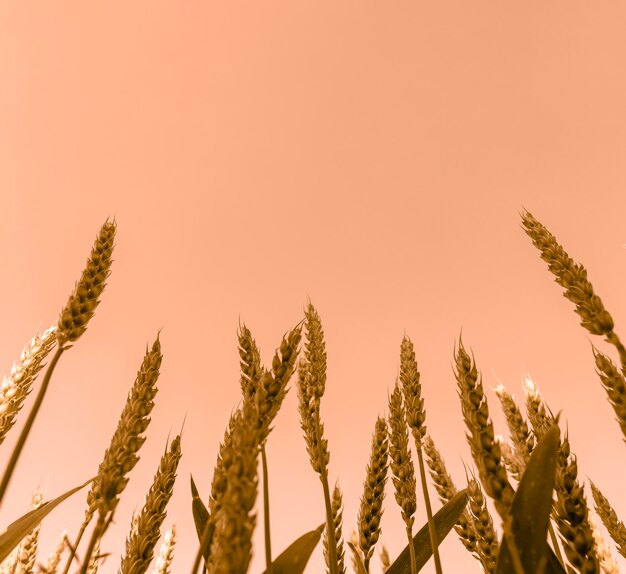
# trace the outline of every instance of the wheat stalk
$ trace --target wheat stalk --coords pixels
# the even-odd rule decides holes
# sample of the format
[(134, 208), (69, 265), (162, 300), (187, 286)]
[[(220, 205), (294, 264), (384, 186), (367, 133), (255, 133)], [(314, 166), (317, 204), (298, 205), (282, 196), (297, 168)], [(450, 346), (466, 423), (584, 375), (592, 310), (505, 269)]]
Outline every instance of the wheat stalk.
[(121, 562), (121, 574), (142, 574), (147, 571), (153, 556), (154, 548), (160, 537), (160, 529), (166, 515), (166, 508), (173, 491), (177, 469), (181, 456), (180, 435), (173, 440), (169, 449), (162, 457), (152, 485), (146, 497), (145, 503), (136, 520), (136, 528), (132, 528), (126, 543), (126, 550)]

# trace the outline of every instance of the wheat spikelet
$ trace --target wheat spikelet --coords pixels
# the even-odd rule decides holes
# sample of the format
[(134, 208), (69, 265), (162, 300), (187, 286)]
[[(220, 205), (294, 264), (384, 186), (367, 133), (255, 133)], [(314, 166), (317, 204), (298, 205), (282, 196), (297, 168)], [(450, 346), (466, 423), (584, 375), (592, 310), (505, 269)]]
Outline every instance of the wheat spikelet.
[(387, 477), (388, 461), (388, 437), (386, 419), (378, 417), (375, 426), (371, 447), (370, 460), (366, 470), (366, 477), (364, 485), (364, 491), (361, 499), (358, 517), (359, 534), (357, 544), (363, 553), (364, 564), (367, 569), (373, 553), (375, 545), (380, 535), (381, 529), (380, 524), (383, 512), (384, 491)]
[(624, 438), (626, 443), (626, 379), (623, 374), (619, 372), (613, 363), (610, 358), (598, 351), (593, 346), (593, 352), (598, 375), (607, 394), (610, 403), (613, 407)]
[(87, 325), (99, 303), (99, 298), (106, 285), (106, 280), (110, 273), (116, 228), (115, 221), (111, 222), (107, 220), (101, 228), (83, 272), (59, 317), (57, 335), (60, 347), (69, 342), (74, 342), (85, 332)]
[(49, 556), (45, 566), (39, 566), (39, 574), (57, 574), (58, 567), (60, 563), (62, 555), (67, 545), (67, 531), (64, 530), (57, 544)]
[(601, 572), (590, 523), (588, 518), (589, 514), (583, 488), (578, 482), (577, 477), (578, 472), (576, 458), (570, 450), (567, 434), (562, 441), (557, 456), (557, 470), (555, 480), (555, 487), (557, 498), (554, 508), (554, 514), (563, 543), (565, 553), (570, 564), (580, 572), (592, 574)]
[(147, 349), (142, 363), (119, 420), (116, 430), (106, 451), (97, 476), (87, 497), (88, 507), (85, 520), (87, 524), (97, 509), (102, 518), (114, 512), (119, 501), (119, 497), (128, 482), (128, 475), (138, 461), (137, 453), (146, 439), (142, 435), (149, 425), (151, 412), (154, 406), (153, 400), (157, 392), (156, 384), (162, 359), (160, 342), (158, 335), (151, 349)]
[[(572, 260), (555, 238), (531, 213), (527, 212), (522, 215), (523, 228), (541, 253), (541, 258), (549, 264), (549, 269), (555, 277), (555, 281), (565, 289), (564, 296), (576, 305), (576, 311), (582, 319), (581, 325), (593, 335), (606, 335), (608, 339), (617, 339), (613, 331), (614, 323), (611, 316), (604, 306), (600, 298), (595, 294), (592, 284), (588, 281), (586, 269)], [(623, 346), (619, 352), (622, 357)]]
[[(333, 518), (335, 538), (336, 552), (340, 574), (346, 574), (344, 545), (342, 537), (342, 494), (337, 484), (333, 491), (331, 510)], [(325, 529), (323, 542), (324, 554), (327, 569), (326, 570), (327, 574), (331, 572), (331, 561), (327, 531)]]
[(21, 409), (24, 401), (32, 389), (35, 378), (44, 365), (44, 361), (56, 343), (56, 324), (39, 335), (35, 335), (32, 339), (24, 348), (18, 361), (13, 364), (9, 376), (4, 377), (0, 389), (0, 444), (4, 441), (5, 437), (14, 425), (16, 416)]
[(240, 357), (241, 375), (240, 383), (243, 397), (252, 399), (255, 393), (257, 385), (262, 373), (260, 353), (259, 349), (248, 327), (245, 324), (240, 327), (238, 334), (239, 352)]
[(526, 409), (528, 418), (532, 426), (535, 437), (539, 440), (548, 429), (550, 427), (552, 418), (548, 413), (544, 402), (538, 390), (536, 385), (529, 375), (525, 374), (522, 379), (522, 383), (526, 399)]
[(216, 527), (212, 538), (208, 569), (209, 574), (246, 574), (251, 557), (252, 545), (251, 540), (256, 521), (256, 514), (251, 514), (256, 499), (258, 482), (257, 471), (257, 461), (259, 449), (258, 417), (255, 409), (248, 401), (244, 401), (242, 408), (235, 413), (229, 441), (223, 452), (223, 460), (230, 460), (232, 464), (224, 465), (224, 487), (220, 497), (220, 505), (213, 519)]
[(173, 555), (176, 542), (176, 529), (174, 524), (165, 532), (164, 540), (160, 548), (159, 556), (157, 560), (156, 565), (153, 571), (153, 574), (171, 574), (171, 564), (173, 560)]
[(389, 439), (389, 455), (396, 500), (401, 509), (402, 517), (408, 529), (414, 524), (414, 514), (416, 510), (416, 480), (408, 442), (408, 433), (406, 425), (404, 409), (401, 392), (397, 381), (389, 401), (389, 423), (391, 431)]
[(495, 572), (499, 544), (497, 535), (494, 528), (492, 518), (486, 506), (486, 501), (484, 497), (478, 481), (473, 479), (468, 482), (468, 498), (470, 511), (473, 519), (473, 525), (476, 535), (477, 557), (483, 567), (484, 571), (490, 573)]
[(180, 435), (173, 440), (169, 449), (162, 457), (152, 485), (146, 497), (145, 503), (136, 520), (136, 529), (132, 527), (130, 535), (126, 542), (126, 551), (121, 563), (121, 574), (144, 574), (148, 569), (154, 553), (154, 548), (160, 537), (160, 528), (166, 515), (166, 508), (173, 492), (177, 469), (181, 456)]
[(614, 542), (620, 555), (626, 558), (626, 527), (623, 522), (619, 519), (615, 511), (608, 500), (593, 482), (590, 481), (596, 511)]
[[(318, 404), (311, 395), (307, 383), (307, 372), (309, 368), (306, 359), (301, 358), (298, 367), (298, 382), (297, 380), (299, 404), (300, 422), (304, 435), (307, 451), (313, 470), (321, 475), (324, 470), (327, 470), (330, 457), (327, 440), (323, 436), (324, 430), (323, 423), (319, 420), (317, 408)], [(319, 425), (319, 431), (320, 439), (318, 442), (318, 436), (316, 425)]]
[(619, 574), (619, 569), (610, 549), (601, 533), (598, 525), (593, 517), (590, 517), (590, 522), (600, 564), (601, 569), (604, 574)]
[(416, 445), (420, 446), (422, 439), (426, 432), (425, 419), (424, 401), (421, 395), (420, 374), (418, 370), (413, 343), (409, 338), (405, 336), (401, 344), (401, 354), (400, 379), (402, 386), (406, 417), (407, 423), (412, 432)]
[(263, 444), (271, 430), (270, 426), (278, 412), (286, 394), (286, 387), (295, 369), (295, 363), (297, 358), (298, 348), (301, 338), (301, 327), (297, 326), (284, 337), (279, 348), (275, 353), (272, 362), (272, 372), (264, 371), (258, 379), (254, 396), (254, 403), (258, 413), (259, 439)]
[(516, 481), (520, 481), (524, 471), (526, 463), (520, 454), (509, 445), (501, 435), (496, 435), (495, 440), (500, 447), (502, 459), (504, 462), (508, 472)]
[[(429, 435), (425, 435), (423, 443), (430, 475), (441, 502), (445, 504), (448, 502), (457, 494), (458, 490), (448, 472), (443, 458)], [(465, 508), (454, 526), (455, 531), (464, 547), (479, 561), (479, 554), (476, 530), (473, 523), (473, 518)]]
[(500, 401), (507, 423), (511, 439), (515, 448), (515, 451), (526, 464), (534, 447), (534, 439), (526, 421), (515, 401), (513, 396), (507, 391), (503, 385), (498, 385), (495, 391)]
[(455, 376), (457, 380), (463, 416), (468, 430), (467, 439), (470, 445), (471, 451), (479, 471), (480, 480), (487, 494), (493, 499), (497, 511), (503, 519), (507, 514), (513, 499), (514, 491), (509, 482), (507, 472), (502, 460), (499, 446), (495, 440), (493, 428), (481, 379), (473, 361), (466, 352), (461, 341), (459, 341), (459, 348), (455, 358), (456, 366)]

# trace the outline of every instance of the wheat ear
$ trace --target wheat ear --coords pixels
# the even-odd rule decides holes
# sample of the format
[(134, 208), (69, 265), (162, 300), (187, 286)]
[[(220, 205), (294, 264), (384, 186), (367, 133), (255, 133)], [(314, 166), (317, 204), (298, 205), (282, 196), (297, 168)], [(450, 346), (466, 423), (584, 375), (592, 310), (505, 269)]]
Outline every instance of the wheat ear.
[[(336, 554), (338, 561), (339, 574), (346, 574), (344, 545), (342, 537), (342, 517), (343, 513), (342, 504), (342, 495), (338, 485), (335, 485), (333, 492), (331, 509), (332, 508), (333, 521), (336, 544)], [(330, 553), (328, 535), (325, 530), (323, 542), (324, 553), (327, 569), (327, 574), (330, 572)]]
[(417, 574), (417, 569), (412, 530), (416, 508), (416, 482), (413, 463), (411, 457), (408, 440), (408, 433), (401, 391), (397, 380), (389, 400), (389, 422), (390, 430), (389, 449), (390, 465), (392, 473), (392, 479), (395, 489), (395, 499), (401, 510), (401, 515), (405, 523), (406, 531), (410, 553), (411, 569), (412, 574)]
[[(154, 399), (158, 390), (156, 385), (162, 360), (160, 340), (158, 335), (151, 348), (147, 348), (142, 363), (123, 409), (115, 432), (99, 466), (98, 473), (87, 496), (87, 508), (84, 520), (74, 545), (76, 551), (87, 526), (97, 511), (98, 520), (91, 539), (81, 574), (85, 574), (89, 559), (98, 539), (103, 536), (111, 521), (120, 497), (128, 482), (128, 475), (139, 460), (138, 452), (145, 441), (145, 432), (150, 422), (150, 414), (154, 406)], [(69, 571), (72, 556), (66, 564), (64, 574)]]
[(590, 522), (600, 564), (601, 569), (604, 574), (619, 574), (619, 569), (610, 549), (601, 533), (598, 525), (593, 517), (590, 517)]
[(508, 475), (501, 457), (500, 447), (496, 441), (481, 378), (474, 363), (465, 350), (460, 339), (458, 350), (455, 354), (456, 369), (455, 374), (457, 381), (463, 416), (468, 432), (466, 436), (470, 446), (473, 458), (478, 468), (480, 480), (485, 491), (493, 500), (497, 511), (504, 520), (508, 513), (514, 495), (514, 491), (508, 479)]
[(370, 459), (366, 469), (366, 477), (364, 485), (364, 491), (361, 499), (358, 517), (358, 525), (359, 533), (357, 543), (363, 553), (364, 566), (369, 572), (369, 564), (374, 551), (374, 547), (379, 538), (381, 530), (380, 526), (383, 510), (384, 491), (387, 478), (388, 462), (388, 436), (386, 420), (382, 417), (378, 417), (372, 439)]
[(430, 498), (427, 485), (422, 443), (423, 438), (426, 432), (424, 401), (421, 395), (420, 375), (417, 364), (413, 343), (408, 337), (404, 336), (401, 344), (400, 361), (400, 375), (405, 407), (406, 421), (413, 435), (416, 445), (420, 478), (428, 523), (429, 534), (436, 572), (442, 574), (441, 560), (438, 545), (438, 541), (434, 523)]
[(174, 523), (166, 532), (164, 536), (164, 540), (161, 545), (158, 558), (152, 574), (171, 574), (171, 569), (176, 541), (176, 528)]
[(256, 515), (252, 513), (256, 499), (258, 482), (257, 469), (259, 446), (258, 418), (256, 410), (249, 401), (244, 401), (242, 407), (237, 411), (232, 419), (231, 433), (223, 451), (223, 460), (228, 460), (231, 464), (223, 466), (223, 483), (220, 498), (219, 507), (210, 518), (214, 521), (214, 533), (212, 537), (208, 567), (209, 574), (246, 574), (251, 559), (252, 545), (252, 536), (256, 522)]
[(319, 315), (316, 309), (309, 303), (305, 312), (305, 328), (307, 333), (306, 337), (304, 357), (300, 362), (298, 373), (299, 409), (301, 421), (301, 426), (304, 432), (307, 449), (313, 469), (319, 474), (323, 490), (326, 514), (326, 530), (329, 542), (330, 564), (330, 574), (338, 574), (339, 565), (336, 550), (337, 543), (334, 533), (331, 497), (328, 481), (328, 466), (330, 457), (327, 440), (323, 437), (324, 429), (321, 419), (320, 410), (321, 399), (325, 391), (327, 359), (323, 329)]
[(529, 211), (521, 215), (524, 230), (541, 253), (541, 258), (549, 264), (549, 269), (555, 277), (555, 281), (565, 289), (564, 296), (576, 305), (576, 313), (582, 318), (581, 325), (592, 334), (602, 336), (617, 349), (626, 376), (626, 350), (614, 330), (614, 323), (611, 316), (604, 306), (601, 299), (596, 294), (592, 285), (587, 278), (587, 270), (580, 264), (576, 264), (554, 237)]
[(173, 440), (169, 449), (162, 457), (152, 485), (146, 497), (145, 503), (136, 520), (136, 529), (132, 529), (126, 544), (126, 551), (121, 563), (121, 574), (142, 574), (147, 571), (152, 560), (154, 549), (161, 535), (160, 529), (166, 515), (166, 508), (173, 492), (177, 469), (181, 456), (180, 435)]
[[(34, 570), (37, 552), (39, 535), (41, 524), (39, 524), (27, 534), (26, 534), (10, 557), (7, 560), (7, 570), (12, 574), (34, 574)], [(32, 496), (31, 511), (40, 507), (42, 503), (42, 495), (40, 491), (36, 491)]]
[(511, 439), (513, 443), (515, 451), (525, 464), (529, 459), (535, 444), (533, 435), (524, 417), (513, 396), (508, 392), (504, 386), (500, 384), (495, 390), (501, 404), (503, 412), (505, 416)]
[(607, 394), (609, 401), (613, 408), (616, 415), (616, 419), (621, 429), (624, 438), (623, 439), (626, 443), (626, 379), (624, 375), (617, 370), (617, 368), (608, 356), (604, 355), (593, 347), (593, 351), (596, 367), (596, 371)]
[(499, 545), (498, 538), (493, 525), (492, 517), (487, 508), (486, 501), (479, 483), (474, 478), (468, 481), (468, 497), (469, 507), (473, 520), (473, 524), (477, 538), (476, 542), (478, 553), (478, 558), (485, 572), (492, 574), (496, 569), (497, 556)]
[(608, 500), (594, 483), (590, 481), (596, 512), (601, 519), (610, 536), (615, 543), (618, 551), (620, 555), (626, 558), (626, 527), (623, 522), (619, 519), (615, 511)]

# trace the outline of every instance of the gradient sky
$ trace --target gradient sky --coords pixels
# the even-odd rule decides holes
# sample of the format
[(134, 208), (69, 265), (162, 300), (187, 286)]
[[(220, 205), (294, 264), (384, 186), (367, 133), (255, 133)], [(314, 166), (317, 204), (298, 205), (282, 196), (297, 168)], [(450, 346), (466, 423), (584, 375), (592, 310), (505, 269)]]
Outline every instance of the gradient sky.
[[(3, 526), (26, 511), (38, 484), (49, 499), (95, 475), (145, 351), (160, 327), (164, 359), (149, 436), (102, 549), (113, 553), (102, 571), (116, 572), (133, 508), (140, 508), (167, 439), (185, 423), (179, 479), (165, 525), (178, 525), (175, 572), (188, 572), (196, 547), (190, 510), (189, 473), (207, 498), (219, 441), (240, 393), (236, 336), (239, 319), (251, 327), (267, 365), (283, 334), (301, 319), (309, 296), (321, 315), (327, 340), (328, 382), (321, 409), (331, 453), (330, 478), (344, 490), (346, 538), (355, 524), (375, 418), (387, 412), (387, 396), (398, 374), (400, 342), (405, 331), (415, 343), (429, 428), (459, 486), (469, 457), (452, 368), (453, 350), (461, 331), (481, 370), (498, 433), (506, 432), (492, 388), (501, 381), (520, 398), (522, 372), (529, 372), (554, 410), (563, 410), (582, 479), (594, 479), (624, 519), (626, 507), (622, 476), (624, 445), (594, 368), (590, 342), (609, 354), (612, 348), (586, 332), (520, 225), (520, 212), (526, 207), (555, 234), (573, 258), (585, 264), (595, 287), (615, 319), (617, 332), (626, 338), (626, 161), (626, 65), (625, 7), (622, 2), (335, 2), (153, 2), (2, 2), (0, 13), (0, 259), (5, 273), (0, 288), (0, 363), (6, 374), (27, 340), (54, 322), (80, 274), (99, 227), (108, 216), (117, 218), (118, 234), (112, 274), (96, 315), (83, 338), (62, 358), (0, 514)], [(292, 386), (269, 441), (273, 545), (276, 552), (325, 519), (321, 486), (309, 464), (299, 426), (296, 392)], [(82, 519), (86, 496), (81, 492), (52, 513), (42, 529), (42, 560), (65, 527), (73, 538)], [(405, 544), (401, 518), (388, 483), (382, 540), (394, 557)], [(443, 545), (444, 572), (479, 571), (453, 533)], [(262, 537), (257, 535), (252, 573), (263, 571)], [(7, 462), (17, 428), (3, 445), (0, 463)], [(321, 544), (307, 571), (322, 572)], [(424, 504), (418, 504), (417, 524), (425, 522)]]

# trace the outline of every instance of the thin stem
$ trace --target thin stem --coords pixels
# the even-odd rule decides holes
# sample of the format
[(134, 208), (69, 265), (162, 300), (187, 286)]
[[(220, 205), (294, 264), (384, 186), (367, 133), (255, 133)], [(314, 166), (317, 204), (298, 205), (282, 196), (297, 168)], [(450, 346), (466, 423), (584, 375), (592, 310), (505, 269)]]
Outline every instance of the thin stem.
[(557, 557), (563, 566), (565, 564), (557, 538), (551, 520), (549, 526), (549, 532), (553, 546), (555, 552)]
[(91, 557), (98, 541), (104, 532), (106, 527), (103, 515), (99, 515), (98, 520), (94, 528), (81, 569), (79, 574), (87, 574)]
[(273, 570), (271, 552), (270, 518), (269, 511), (269, 496), (268, 469), (265, 442), (261, 443), (261, 454), (262, 464), (263, 484), (264, 508), (265, 545), (266, 567), (266, 574), (273, 574)]
[(417, 447), (418, 460), (420, 473), (420, 478), (422, 486), (426, 510), (430, 540), (433, 553), (435, 568), (437, 574), (442, 574), (442, 568), (439, 554), (437, 537), (427, 485), (425, 470), (422, 447), (418, 442)]
[(316, 403), (314, 420), (320, 467), (320, 478), (323, 488), (326, 512), (327, 530), (327, 539), (328, 545), (330, 574), (339, 574), (339, 571), (334, 524), (331, 505), (331, 500), (328, 482), (327, 471), (321, 445), (321, 441), (319, 405), (319, 398)]
[(80, 528), (79, 532), (73, 546), (69, 542), (69, 538), (67, 542), (70, 552), (70, 556), (69, 556), (62, 574), (68, 574), (69, 570), (74, 559), (78, 558), (77, 553), (78, 547), (83, 536), (90, 521), (84, 521)]
[(60, 345), (56, 350), (54, 355), (49, 364), (41, 386), (24, 427), (22, 431), (8, 463), (0, 486), (0, 504), (1, 504), (18, 461), (35, 419), (42, 403), (49, 384), (52, 373), (60, 357), (66, 348)]
[(617, 350), (619, 354), (623, 373), (626, 374), (626, 349), (618, 336), (613, 330), (606, 335), (606, 340), (612, 344)]
[(416, 558), (411, 526), (406, 526), (406, 531), (409, 543), (409, 547), (411, 568), (411, 574), (417, 574), (418, 570), (417, 569)]

